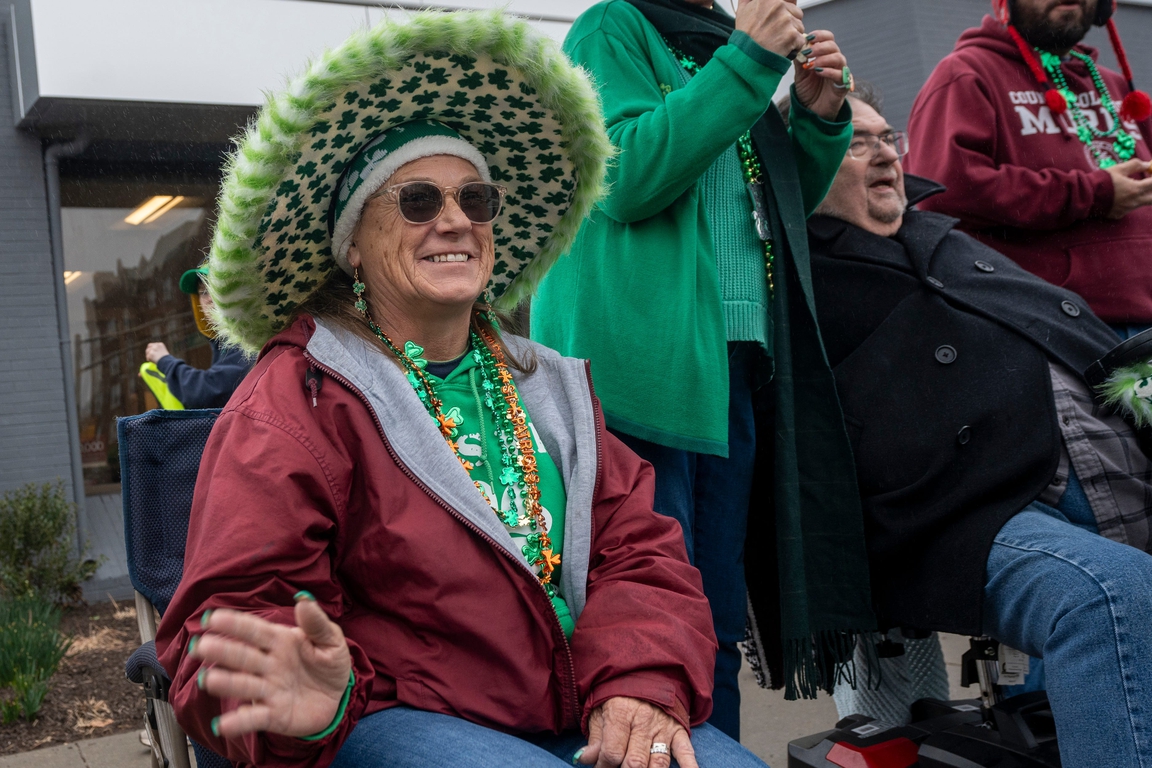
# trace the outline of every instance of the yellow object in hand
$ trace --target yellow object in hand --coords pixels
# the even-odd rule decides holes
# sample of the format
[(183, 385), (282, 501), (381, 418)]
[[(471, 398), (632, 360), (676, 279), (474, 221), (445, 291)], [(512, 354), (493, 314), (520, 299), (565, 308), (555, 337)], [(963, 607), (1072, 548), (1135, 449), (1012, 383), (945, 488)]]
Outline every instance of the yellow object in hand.
[(161, 372), (155, 363), (146, 362), (139, 368), (139, 374), (156, 398), (161, 408), (168, 410), (183, 410), (184, 406), (180, 400), (172, 394), (168, 387), (165, 374)]

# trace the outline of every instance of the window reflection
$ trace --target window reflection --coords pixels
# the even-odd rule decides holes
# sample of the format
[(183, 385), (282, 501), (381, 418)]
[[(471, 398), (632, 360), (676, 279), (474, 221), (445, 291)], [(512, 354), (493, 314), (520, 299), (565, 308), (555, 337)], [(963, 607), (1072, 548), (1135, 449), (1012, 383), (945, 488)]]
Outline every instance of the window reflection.
[[(145, 359), (145, 348), (150, 341), (163, 341), (171, 353), (197, 367), (208, 368), (212, 360), (208, 340), (197, 331), (188, 296), (177, 290), (181, 273), (202, 263), (210, 238), (210, 189), (200, 195), (170, 194), (156, 204), (157, 195), (139, 192), (127, 207), (85, 207), (73, 204), (62, 207), (63, 241), (70, 331), (73, 342), (74, 368), (84, 480), (87, 494), (118, 493), (119, 474), (115, 419), (159, 407), (154, 397), (138, 376)], [(131, 192), (120, 192), (117, 204), (132, 198)], [(153, 206), (142, 217), (139, 212), (143, 204)], [(107, 203), (97, 197), (93, 203)], [(68, 202), (76, 203), (75, 193)]]

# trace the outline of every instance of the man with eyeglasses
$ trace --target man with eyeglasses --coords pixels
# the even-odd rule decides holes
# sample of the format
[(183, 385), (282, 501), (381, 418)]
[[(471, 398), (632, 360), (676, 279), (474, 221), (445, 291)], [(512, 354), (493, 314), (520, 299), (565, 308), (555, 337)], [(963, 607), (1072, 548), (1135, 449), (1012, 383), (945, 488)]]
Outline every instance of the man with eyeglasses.
[(1055, 714), (1064, 766), (1152, 764), (1152, 746), (1135, 738), (1152, 724), (1152, 667), (1145, 662), (1152, 650), (1152, 535), (1152, 465), (1146, 452), (1149, 435), (1095, 404), (1081, 372), (1116, 344), (1116, 337), (1077, 294), (1047, 283), (991, 248), (956, 230), (956, 219), (908, 207), (943, 190), (932, 182), (904, 174), (901, 163), (908, 141), (883, 118), (874, 92), (862, 83), (851, 97), (854, 136), (829, 193), (808, 224), (816, 311), (853, 447), (864, 512), (873, 591), (881, 627), (986, 634), (1044, 661), (1048, 695)]

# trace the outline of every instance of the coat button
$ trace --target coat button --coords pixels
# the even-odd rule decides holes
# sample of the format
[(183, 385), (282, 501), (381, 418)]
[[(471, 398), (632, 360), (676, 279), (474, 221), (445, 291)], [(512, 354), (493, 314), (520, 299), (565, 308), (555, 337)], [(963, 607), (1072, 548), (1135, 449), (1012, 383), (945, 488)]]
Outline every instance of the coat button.
[(965, 425), (957, 432), (957, 440), (960, 445), (966, 445), (970, 441), (971, 433), (969, 426)]
[(943, 364), (950, 364), (956, 360), (957, 356), (957, 352), (954, 347), (947, 345), (942, 345), (935, 350), (935, 357), (937, 361)]
[(928, 277), (927, 282), (937, 288), (942, 288), (945, 286), (941, 281), (934, 277)]
[(978, 259), (975, 263), (975, 267), (979, 270), (988, 273), (994, 272), (995, 268), (990, 264), (986, 262)]
[(1076, 317), (1080, 315), (1081, 310), (1077, 305), (1070, 301), (1065, 300), (1061, 304), (1062, 309), (1069, 317)]

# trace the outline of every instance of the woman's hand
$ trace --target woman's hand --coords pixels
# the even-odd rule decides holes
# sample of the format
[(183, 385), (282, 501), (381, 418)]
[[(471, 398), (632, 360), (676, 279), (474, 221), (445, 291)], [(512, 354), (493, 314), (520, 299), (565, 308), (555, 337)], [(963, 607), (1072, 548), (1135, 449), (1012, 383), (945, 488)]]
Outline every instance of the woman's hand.
[(847, 63), (832, 33), (826, 30), (818, 30), (808, 34), (809, 39), (803, 52), (806, 57), (805, 64), (796, 63), (794, 88), (798, 99), (807, 108), (826, 120), (833, 120), (838, 115), (849, 90), (845, 85)]
[(735, 28), (747, 34), (763, 48), (784, 57), (788, 57), (804, 46), (803, 11), (799, 9), (794, 0), (740, 0), (735, 19)]
[[(629, 768), (669, 768), (672, 758), (677, 759), (680, 768), (698, 768), (688, 733), (679, 723), (662, 710), (644, 701), (625, 697), (616, 697), (608, 700), (592, 711), (589, 721), (589, 743), (580, 756), (578, 764), (593, 765), (597, 768), (615, 768), (620, 765)], [(653, 743), (662, 743), (668, 746), (670, 754), (651, 754)]]
[(340, 627), (331, 621), (311, 596), (303, 592), (295, 606), (296, 627), (286, 626), (233, 610), (223, 609), (207, 612), (202, 620), (207, 632), (191, 640), (189, 655), (205, 661), (197, 679), (198, 686), (214, 696), (236, 698), (250, 702), (213, 720), (213, 732), (219, 736), (236, 736), (258, 731), (264, 731), (298, 737), (319, 733), (328, 727), (335, 717), (350, 678), (351, 654)]

